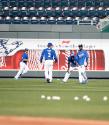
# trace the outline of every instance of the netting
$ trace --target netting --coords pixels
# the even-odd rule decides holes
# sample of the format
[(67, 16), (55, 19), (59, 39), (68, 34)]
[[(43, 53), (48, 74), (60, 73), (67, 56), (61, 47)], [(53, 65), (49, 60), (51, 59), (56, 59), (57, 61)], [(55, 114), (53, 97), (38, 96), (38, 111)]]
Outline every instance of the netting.
[(44, 65), (40, 63), (40, 60), (41, 50), (37, 50), (34, 49), (30, 50), (28, 52), (29, 59), (28, 62), (28, 66), (30, 70), (41, 70), (43, 66)]

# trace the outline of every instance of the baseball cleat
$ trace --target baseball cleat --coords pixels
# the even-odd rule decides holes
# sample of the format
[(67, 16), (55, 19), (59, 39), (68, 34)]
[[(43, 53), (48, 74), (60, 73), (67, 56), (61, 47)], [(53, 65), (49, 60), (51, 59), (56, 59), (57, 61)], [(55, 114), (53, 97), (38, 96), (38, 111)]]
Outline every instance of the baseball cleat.
[(47, 83), (50, 83), (50, 79), (47, 78), (46, 82), (47, 80)]

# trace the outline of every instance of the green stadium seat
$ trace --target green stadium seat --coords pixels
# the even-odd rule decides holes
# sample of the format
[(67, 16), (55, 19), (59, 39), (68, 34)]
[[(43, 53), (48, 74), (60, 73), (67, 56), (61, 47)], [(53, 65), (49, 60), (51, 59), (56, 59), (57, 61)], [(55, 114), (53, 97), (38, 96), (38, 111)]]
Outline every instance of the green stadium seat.
[(55, 12), (53, 8), (52, 7), (48, 7), (46, 10), (46, 16), (49, 17), (55, 16)]
[(56, 19), (53, 17), (49, 17), (47, 21), (48, 24), (56, 24)]
[(11, 24), (12, 22), (12, 20), (10, 16), (5, 17), (5, 21), (4, 19), (5, 23), (6, 24)]
[(65, 21), (63, 17), (58, 17), (57, 20), (57, 24), (65, 24)]
[(12, 23), (15, 24), (21, 24), (21, 20), (20, 17), (14, 17)]
[(39, 19), (36, 17), (32, 17), (31, 20), (31, 24), (38, 24), (39, 23)]
[(28, 17), (23, 17), (22, 20), (22, 22), (20, 23), (25, 24), (29, 24), (30, 21)]
[(40, 24), (47, 24), (47, 20), (46, 17), (40, 17)]

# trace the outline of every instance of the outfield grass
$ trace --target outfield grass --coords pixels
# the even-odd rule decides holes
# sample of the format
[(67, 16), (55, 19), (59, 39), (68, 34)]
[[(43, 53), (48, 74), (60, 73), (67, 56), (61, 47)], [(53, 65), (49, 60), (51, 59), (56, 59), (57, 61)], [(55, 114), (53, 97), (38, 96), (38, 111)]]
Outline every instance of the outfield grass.
[[(6, 78), (8, 79), (2, 79), (1, 77), (0, 82), (0, 115), (8, 115), (29, 116), (33, 116), (60, 117), (75, 118), (88, 119), (109, 120), (109, 99), (106, 101), (102, 100), (103, 96), (107, 96), (109, 97), (109, 80), (89, 80), (88, 84), (79, 84), (77, 80), (75, 79), (71, 80), (71, 78), (66, 84), (62, 84), (60, 79), (54, 79), (53, 83), (49, 84), (45, 83), (46, 82), (42, 79), (21, 79), (17, 80)], [(41, 99), (41, 95), (50, 96), (58, 96), (62, 97), (60, 101)], [(87, 102), (82, 99), (83, 95), (88, 95), (91, 99), (91, 101)], [(77, 101), (74, 100), (75, 95), (76, 97), (77, 95), (80, 99)]]

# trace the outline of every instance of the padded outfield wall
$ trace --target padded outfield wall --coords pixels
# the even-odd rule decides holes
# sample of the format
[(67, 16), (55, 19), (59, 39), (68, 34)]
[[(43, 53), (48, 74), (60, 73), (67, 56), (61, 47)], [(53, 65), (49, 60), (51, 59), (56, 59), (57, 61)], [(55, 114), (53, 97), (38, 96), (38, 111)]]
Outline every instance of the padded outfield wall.
[[(8, 40), (12, 38), (19, 39), (28, 39), (31, 43), (31, 39), (39, 39), (37, 40), (43, 39), (43, 43), (45, 40), (45, 47), (47, 43), (47, 42), (51, 41), (54, 39), (59, 39), (55, 41), (61, 42), (65, 40), (65, 41), (69, 39), (74, 39), (77, 43), (76, 45), (81, 42), (86, 42), (83, 44), (88, 43), (93, 44), (93, 38), (94, 39), (100, 42), (97, 42), (100, 46), (105, 45), (104, 42), (105, 40), (108, 41), (109, 35), (108, 33), (102, 33), (97, 30), (96, 27), (92, 26), (82, 26), (64, 25), (1, 25), (0, 32), (0, 38), (4, 38)], [(102, 52), (95, 52), (95, 48), (94, 50), (89, 50), (90, 55), (94, 55), (91, 53), (96, 53), (97, 56), (101, 54), (99, 53), (103, 53), (101, 57), (105, 58), (101, 61), (102, 68), (98, 70), (95, 67), (95, 70), (93, 70), (94, 68), (90, 70), (87, 70), (88, 77), (93, 78), (108, 78), (109, 74), (108, 68), (106, 68), (107, 63), (104, 52), (105, 48), (105, 46), (103, 50), (102, 48), (98, 49)], [(16, 73), (18, 69), (18, 67), (14, 69), (3, 69), (1, 68), (0, 72), (0, 76), (3, 77), (13, 77)], [(44, 75), (42, 69), (40, 70), (30, 71), (23, 77), (43, 77)], [(63, 77), (66, 69), (62, 71), (60, 69), (56, 71), (54, 68), (54, 77)], [(78, 77), (78, 72), (76, 71), (70, 76), (74, 77)], [(77, 49), (78, 48), (72, 48), (75, 49), (75, 53)], [(99, 67), (99, 62), (98, 64), (96, 63), (97, 66)], [(75, 40), (79, 39), (79, 41), (78, 42)], [(93, 56), (93, 61), (95, 57), (96, 56)], [(46, 42), (46, 39), (50, 39), (48, 40)], [(22, 51), (24, 48), (21, 49), (21, 50)], [(108, 46), (107, 44), (106, 47)], [(17, 64), (18, 66), (18, 61)], [(83, 40), (84, 39), (86, 40)], [(72, 44), (72, 41), (71, 42)], [(71, 53), (71, 50), (70, 51)], [(90, 65), (91, 67), (91, 64)]]

